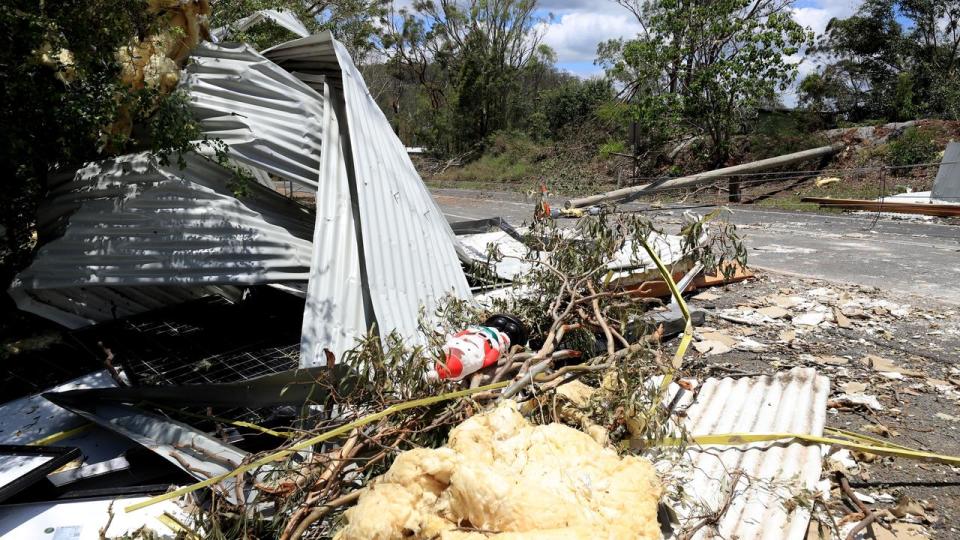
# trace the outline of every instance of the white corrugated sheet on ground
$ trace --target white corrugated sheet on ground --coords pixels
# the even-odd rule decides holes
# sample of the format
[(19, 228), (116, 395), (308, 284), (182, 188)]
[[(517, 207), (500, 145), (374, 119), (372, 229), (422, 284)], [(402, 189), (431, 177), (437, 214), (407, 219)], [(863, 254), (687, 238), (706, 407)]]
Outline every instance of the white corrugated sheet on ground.
[(228, 170), (200, 156), (187, 156), (187, 167), (181, 170), (176, 163), (162, 167), (154, 156), (142, 153), (90, 164), (55, 187), (41, 211), (41, 238), (45, 243), (29, 266), (16, 277), (9, 291), (19, 307), (73, 328), (119, 318), (217, 292), (233, 293), (232, 285), (245, 285), (283, 281), (307, 281), (309, 269), (313, 215), (296, 203), (259, 185), (248, 186), (252, 195), (239, 200), (228, 187), (235, 176)]
[[(164, 518), (163, 514), (170, 514), (182, 523), (190, 523), (190, 516), (173, 501), (166, 501), (129, 513), (124, 511), (124, 507), (149, 500), (149, 496), (137, 497), (93, 499), (74, 501), (60, 501), (7, 505), (0, 508), (0, 538), (7, 540), (99, 540), (103, 538), (124, 538), (141, 537), (173, 539), (178, 537), (175, 522)], [(113, 514), (112, 521), (109, 513), (112, 508)]]
[[(495, 231), (486, 233), (459, 235), (458, 239), (470, 258), (479, 263), (486, 263), (488, 246), (495, 245), (499, 252), (503, 256), (502, 260), (495, 262), (494, 270), (499, 278), (513, 280), (531, 270), (531, 263), (524, 260), (527, 256), (528, 250), (524, 244), (504, 231)], [(633, 242), (627, 242), (608, 267), (616, 271), (613, 276), (617, 284), (624, 285), (652, 277), (651, 272), (657, 273), (655, 264), (644, 249), (638, 246), (635, 253)], [(652, 232), (648, 241), (665, 265), (672, 266), (679, 262), (682, 257), (682, 237)], [(521, 227), (515, 230), (521, 234), (525, 233), (527, 229)]]
[[(685, 452), (686, 466), (676, 468), (667, 463), (658, 464), (662, 474), (678, 477), (684, 488), (685, 501), (675, 506), (682, 519), (698, 520), (700, 516), (718, 508), (725, 497), (734, 471), (743, 471), (730, 507), (718, 524), (718, 532), (705, 527), (694, 538), (720, 538), (796, 540), (805, 538), (810, 517), (809, 509), (802, 505), (788, 503), (793, 498), (815, 490), (821, 474), (821, 448), (817, 445), (787, 444), (766, 442), (737, 446), (692, 446)], [(684, 427), (691, 436), (732, 433), (786, 433), (822, 435), (826, 417), (826, 403), (829, 392), (829, 379), (810, 368), (795, 368), (790, 371), (769, 376), (735, 379), (709, 379), (704, 382), (694, 402), (688, 407)]]
[[(345, 176), (355, 204), (353, 217), (360, 247), (359, 258), (368, 321), (375, 321), (382, 334), (394, 330), (411, 341), (418, 340), (418, 324), (421, 305), (430, 313), (437, 301), (449, 293), (467, 299), (470, 291), (457, 254), (456, 240), (449, 225), (413, 166), (405, 149), (367, 89), (362, 77), (344, 47), (327, 32), (290, 42), (266, 50), (263, 54), (317, 89), (322, 79), (327, 84), (341, 130), (347, 135), (342, 138), (345, 168), (335, 171)], [(311, 277), (319, 282), (312, 289), (318, 296), (307, 295), (307, 310), (322, 309), (330, 291), (344, 285), (340, 277), (352, 270), (331, 268), (328, 272), (315, 272)], [(304, 332), (302, 365), (324, 364), (323, 349), (330, 348), (336, 353), (342, 352), (324, 344), (322, 331)], [(349, 215), (342, 212), (333, 222), (317, 219), (317, 227), (333, 227), (336, 232), (342, 230)], [(305, 318), (323, 323), (325, 317), (305, 313)], [(341, 179), (324, 178), (323, 182), (338, 182), (332, 189), (342, 189)], [(329, 251), (331, 246), (317, 243), (315, 249)], [(352, 264), (352, 261), (331, 261), (337, 264)], [(329, 235), (326, 231), (318, 231), (317, 237)]]
[(324, 100), (318, 93), (285, 70), (265, 58), (248, 45), (203, 43), (194, 50), (181, 85), (189, 93), (191, 110), (206, 137), (220, 140), (228, 145), (231, 159), (294, 182), (312, 191), (318, 188)]

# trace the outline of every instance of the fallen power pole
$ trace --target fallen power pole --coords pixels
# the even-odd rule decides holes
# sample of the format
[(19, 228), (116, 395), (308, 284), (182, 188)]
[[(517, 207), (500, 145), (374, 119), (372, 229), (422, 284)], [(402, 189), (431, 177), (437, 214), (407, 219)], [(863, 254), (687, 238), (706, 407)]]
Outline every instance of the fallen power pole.
[(794, 153), (682, 177), (619, 189), (601, 194), (566, 201), (565, 208), (583, 208), (607, 202), (621, 201), (628, 198), (642, 194), (665, 190), (694, 186), (712, 181), (724, 177), (761, 172), (775, 168), (794, 164), (812, 159), (830, 156), (837, 153), (843, 148), (843, 144), (835, 144)]

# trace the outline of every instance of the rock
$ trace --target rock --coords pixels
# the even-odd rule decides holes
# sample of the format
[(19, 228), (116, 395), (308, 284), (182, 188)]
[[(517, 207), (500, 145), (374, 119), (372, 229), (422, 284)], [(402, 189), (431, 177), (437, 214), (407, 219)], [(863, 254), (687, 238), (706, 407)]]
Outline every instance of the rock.
[(801, 326), (816, 326), (823, 322), (826, 318), (826, 314), (818, 312), (808, 312), (793, 318), (793, 324)]
[(787, 317), (791, 313), (785, 309), (778, 306), (770, 306), (764, 308), (758, 309), (757, 312), (772, 319), (777, 319)]
[(737, 339), (729, 335), (719, 332), (704, 332), (700, 334), (700, 339), (703, 341), (708, 341), (719, 342), (730, 348), (734, 347), (738, 343)]
[(890, 531), (882, 527), (873, 527), (876, 540), (920, 540), (930, 538), (923, 526), (916, 524), (898, 522), (892, 524)]
[(776, 295), (767, 298), (767, 301), (776, 306), (787, 309), (791, 308), (803, 303), (805, 301), (802, 297), (782, 295)]
[(851, 394), (858, 394), (864, 392), (868, 386), (864, 383), (856, 382), (848, 382), (841, 385), (841, 387), (846, 393)]
[(861, 405), (876, 411), (882, 411), (885, 409), (875, 395), (865, 394), (844, 393), (832, 399), (828, 400), (827, 404), (829, 408), (840, 408)]
[(821, 357), (815, 357), (815, 361), (820, 364), (836, 366), (840, 366), (849, 364), (850, 360), (842, 357), (836, 356), (825, 356)]
[(841, 328), (851, 328), (852, 324), (848, 318), (842, 313), (840, 309), (834, 308), (833, 311), (834, 316), (837, 326)]
[(922, 505), (918, 502), (906, 496), (902, 496), (898, 501), (896, 506), (889, 509), (890, 514), (898, 518), (903, 518), (909, 514), (922, 518), (926, 517), (926, 512)]
[(693, 343), (694, 348), (699, 352), (707, 356), (712, 356), (726, 353), (732, 350), (730, 347), (719, 341), (698, 341)]
[(740, 350), (751, 352), (761, 352), (767, 350), (768, 346), (764, 344), (749, 338), (745, 338), (736, 343), (734, 347), (735, 349)]
[(911, 377), (924, 377), (924, 373), (914, 370), (899, 367), (892, 361), (888, 359), (874, 355), (867, 355), (863, 358), (863, 362), (868, 366), (879, 372), (885, 372), (896, 373)]

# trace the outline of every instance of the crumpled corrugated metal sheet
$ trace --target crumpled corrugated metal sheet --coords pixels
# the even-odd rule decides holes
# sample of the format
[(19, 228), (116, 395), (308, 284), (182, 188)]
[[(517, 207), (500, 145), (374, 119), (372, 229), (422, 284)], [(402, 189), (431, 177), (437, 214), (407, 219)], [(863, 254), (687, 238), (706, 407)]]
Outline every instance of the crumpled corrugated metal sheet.
[[(323, 118), (323, 153), (321, 157), (320, 182), (316, 200), (318, 217), (313, 237), (314, 245), (322, 248), (314, 249), (304, 311), (301, 341), (301, 366), (319, 365), (324, 358), (324, 348), (333, 352), (338, 356), (355, 344), (357, 338), (363, 336), (373, 323), (368, 294), (364, 293), (360, 262), (360, 249), (354, 215), (357, 210), (352, 203), (350, 184), (344, 154), (344, 134), (332, 106), (326, 106)], [(320, 77), (312, 82), (323, 90), (325, 99), (331, 104), (331, 90)]]
[(251, 27), (266, 21), (272, 22), (284, 28), (301, 37), (305, 37), (309, 35), (309, 31), (300, 19), (290, 11), (286, 10), (270, 9), (266, 9), (257, 11), (250, 15), (233, 22), (229, 25), (216, 28), (211, 31), (212, 36), (217, 42), (229, 37), (232, 32), (244, 31)]
[(40, 213), (40, 223), (43, 245), (31, 265), (18, 275), (9, 291), (19, 307), (73, 328), (118, 318), (217, 292), (236, 292), (229, 286), (307, 280), (312, 250), (310, 235), (314, 216), (302, 207), (275, 192), (258, 185), (247, 186), (252, 195), (238, 200), (229, 187), (234, 178), (232, 172), (200, 156), (186, 156), (187, 166), (182, 170), (175, 163), (164, 167), (151, 154), (141, 153), (90, 164), (55, 187)]
[[(324, 76), (342, 129), (345, 169), (337, 173), (345, 173), (354, 201), (354, 218), (360, 247), (360, 276), (368, 302), (367, 320), (375, 320), (381, 333), (395, 330), (412, 342), (418, 339), (419, 307), (424, 306), (428, 311), (447, 293), (469, 299), (470, 290), (460, 264), (456, 248), (457, 242), (446, 220), (413, 166), (402, 144), (367, 89), (362, 77), (344, 47), (327, 32), (289, 42), (264, 51), (263, 55), (316, 86), (316, 76)], [(342, 284), (336, 282), (337, 270), (311, 276), (319, 282), (312, 290), (325, 293)], [(301, 360), (304, 365), (323, 363), (322, 348), (318, 343), (305, 343), (304, 348), (309, 354)], [(307, 311), (319, 309), (326, 296), (308, 296)], [(343, 227), (320, 219), (317, 227)], [(331, 249), (318, 241), (315, 246), (318, 251)], [(305, 318), (323, 319), (307, 314)]]
[(191, 110), (206, 137), (220, 140), (229, 146), (229, 156), (238, 162), (294, 182), (312, 191), (318, 188), (324, 102), (321, 95), (279, 66), (265, 58), (248, 45), (202, 43), (193, 52), (183, 78), (182, 87), (189, 93)]
[[(785, 504), (805, 491), (814, 492), (820, 478), (822, 466), (821, 448), (817, 445), (772, 443), (768, 442), (737, 446), (718, 446), (688, 447), (686, 457), (691, 465), (683, 477), (684, 493), (700, 506), (678, 508), (678, 513), (692, 517), (704, 515), (704, 509), (717, 509), (728, 492), (734, 470), (744, 471), (731, 504), (714, 531), (705, 526), (694, 538), (720, 538), (798, 540), (805, 538), (810, 518), (809, 509), (801, 505)], [(776, 375), (735, 379), (708, 379), (703, 383), (695, 400), (687, 409), (684, 427), (691, 436), (730, 433), (790, 433), (822, 436), (826, 418), (826, 402), (829, 394), (830, 380), (810, 368), (796, 368)]]

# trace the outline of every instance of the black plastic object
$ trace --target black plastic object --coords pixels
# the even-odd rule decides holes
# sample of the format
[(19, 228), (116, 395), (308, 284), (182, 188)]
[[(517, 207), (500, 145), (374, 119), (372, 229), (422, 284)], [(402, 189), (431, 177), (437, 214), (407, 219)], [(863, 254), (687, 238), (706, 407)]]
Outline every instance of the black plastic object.
[[(47, 474), (80, 457), (81, 453), (80, 448), (68, 447), (50, 447), (14, 445), (0, 445), (0, 458), (5, 457), (25, 456), (32, 457), (44, 457), (48, 460), (36, 466), (26, 468), (24, 473), (15, 478), (5, 479), (5, 483), (0, 486), (0, 501), (5, 500), (45, 478)], [(0, 463), (0, 468), (3, 468), (7, 475), (14, 474), (12, 470), (8, 470), (6, 465)]]
[(511, 345), (526, 345), (528, 338), (528, 330), (522, 321), (518, 318), (509, 314), (495, 314), (487, 319), (484, 325), (489, 327), (496, 328), (504, 332), (509, 336)]

